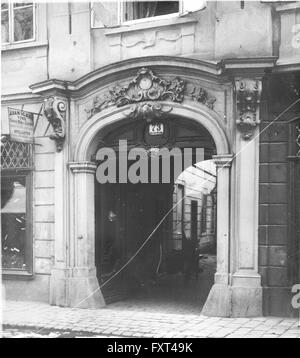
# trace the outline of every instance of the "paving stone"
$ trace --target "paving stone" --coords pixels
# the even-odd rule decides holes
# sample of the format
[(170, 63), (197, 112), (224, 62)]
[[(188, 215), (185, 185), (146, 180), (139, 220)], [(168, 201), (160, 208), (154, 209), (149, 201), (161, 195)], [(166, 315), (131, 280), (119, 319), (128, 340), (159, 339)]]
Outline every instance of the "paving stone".
[[(280, 337), (285, 338), (289, 337), (298, 338), (300, 334), (299, 323), (297, 319), (287, 319), (272, 317), (242, 318), (230, 318), (208, 317), (194, 313), (188, 314), (165, 313), (163, 307), (158, 306), (147, 311), (147, 306), (142, 310), (136, 310), (133, 304), (132, 308), (120, 303), (117, 307), (110, 306), (103, 309), (96, 310), (65, 308), (34, 302), (7, 301), (3, 314), (3, 323), (6, 325), (10, 324), (14, 328), (5, 326), (2, 335), (7, 338), (16, 337), (44, 337), (48, 338), (71, 335), (80, 337), (87, 335), (102, 337), (110, 336), (119, 337), (164, 337), (168, 338), (175, 337), (216, 337), (240, 338), (244, 337), (251, 338), (264, 337), (269, 338)], [(64, 333), (55, 331), (58, 329), (65, 330)]]

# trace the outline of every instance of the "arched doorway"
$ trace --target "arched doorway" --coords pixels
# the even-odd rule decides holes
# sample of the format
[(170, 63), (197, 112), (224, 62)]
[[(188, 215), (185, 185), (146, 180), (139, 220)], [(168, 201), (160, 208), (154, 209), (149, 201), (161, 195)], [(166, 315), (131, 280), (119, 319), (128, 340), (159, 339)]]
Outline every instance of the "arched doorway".
[[(106, 163), (98, 153), (106, 149), (113, 150), (116, 154), (116, 177), (103, 179), (104, 172), (100, 170), (102, 177), (95, 180), (95, 262), (97, 270), (97, 277), (106, 303), (128, 299), (134, 299), (135, 306), (141, 304), (149, 308), (154, 304), (166, 307), (170, 310), (194, 311), (199, 312), (205, 301), (212, 285), (216, 267), (216, 171), (212, 158), (216, 153), (216, 147), (213, 139), (207, 130), (196, 122), (168, 114), (149, 124), (142, 117), (128, 123), (122, 121), (118, 126), (108, 126), (99, 141), (99, 146), (95, 157), (99, 169)], [(148, 155), (143, 158), (146, 163), (147, 179), (140, 173), (146, 167), (139, 162), (139, 182), (130, 182), (130, 172), (137, 162), (129, 159), (131, 149), (145, 149)], [(158, 155), (161, 163), (158, 181), (152, 181), (152, 166)], [(162, 167), (167, 165), (159, 151), (168, 150), (170, 154), (169, 173)], [(182, 172), (174, 173), (175, 161), (182, 164)], [(124, 175), (119, 172), (124, 166), (124, 157), (126, 161), (126, 178), (128, 182), (124, 183)], [(160, 132), (150, 133), (155, 128)], [(123, 146), (119, 145), (121, 139)]]
[[(74, 234), (78, 239), (75, 249), (78, 254), (80, 264), (88, 268), (88, 277), (82, 278), (84, 289), (86, 293), (83, 307), (101, 307), (104, 303), (102, 292), (99, 288), (95, 266), (95, 205), (95, 188), (94, 181), (97, 165), (92, 161), (98, 147), (99, 143), (110, 130), (121, 123), (125, 124), (131, 121), (125, 114), (131, 109), (128, 105), (121, 108), (111, 108), (96, 114), (87, 122), (81, 128), (74, 152), (74, 161), (69, 165), (73, 175), (71, 182), (74, 192), (74, 199), (75, 221)], [(196, 123), (204, 128), (212, 137), (216, 147), (216, 154), (214, 160), (217, 166), (222, 168), (218, 176), (217, 191), (217, 268), (214, 285), (211, 290), (204, 308), (211, 302), (216, 310), (212, 314), (229, 315), (230, 303), (224, 300), (224, 293), (229, 298), (229, 221), (230, 217), (229, 204), (229, 178), (232, 156), (230, 152), (226, 135), (222, 126), (222, 121), (214, 111), (195, 105), (193, 101), (186, 100), (184, 104), (172, 103), (172, 116)], [(171, 104), (168, 102), (158, 102), (162, 106)], [(220, 305), (214, 303), (220, 301)]]

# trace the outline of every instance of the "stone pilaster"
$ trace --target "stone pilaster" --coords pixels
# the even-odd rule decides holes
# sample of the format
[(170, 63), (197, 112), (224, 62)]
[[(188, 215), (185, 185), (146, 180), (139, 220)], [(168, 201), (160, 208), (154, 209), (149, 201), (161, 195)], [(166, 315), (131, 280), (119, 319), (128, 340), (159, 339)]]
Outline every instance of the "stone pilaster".
[(77, 218), (72, 223), (73, 229), (70, 233), (70, 239), (68, 247), (67, 266), (63, 269), (59, 269), (53, 270), (51, 280), (52, 280), (51, 303), (65, 306), (85, 308), (98, 308), (103, 307), (105, 303), (97, 280), (95, 264), (95, 241), (94, 218), (94, 179), (96, 168), (96, 164), (89, 162), (69, 163), (72, 174), (70, 178), (70, 187), (74, 187), (74, 192), (71, 193), (70, 208), (72, 214), (71, 217)]
[(236, 149), (235, 172), (233, 191), (234, 199), (235, 213), (234, 235), (235, 239), (233, 244), (232, 259), (233, 272), (232, 279), (232, 316), (258, 316), (262, 315), (262, 295), (261, 278), (258, 272), (258, 218), (259, 204), (258, 200), (259, 188), (259, 107), (261, 87), (261, 80), (258, 78), (251, 79), (245, 78), (239, 78), (236, 82), (237, 110)]
[(232, 155), (218, 155), (213, 157), (216, 165), (217, 165), (217, 245), (217, 268), (215, 276), (215, 282), (209, 294), (202, 312), (205, 315), (227, 317), (231, 316), (231, 289), (229, 285), (229, 261), (230, 239), (230, 171), (232, 159)]

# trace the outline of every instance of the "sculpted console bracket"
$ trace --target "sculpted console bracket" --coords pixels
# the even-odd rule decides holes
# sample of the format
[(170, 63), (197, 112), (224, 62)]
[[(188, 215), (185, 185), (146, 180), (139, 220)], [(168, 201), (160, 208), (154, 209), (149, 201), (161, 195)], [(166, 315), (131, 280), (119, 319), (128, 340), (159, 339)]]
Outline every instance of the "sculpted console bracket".
[(235, 82), (237, 101), (237, 105), (238, 117), (236, 121), (237, 127), (241, 131), (243, 139), (247, 140), (251, 139), (254, 133), (256, 126), (260, 124), (259, 115), (259, 107), (261, 91), (261, 81), (257, 80), (247, 79), (242, 79)]
[(44, 113), (47, 119), (51, 125), (53, 129), (54, 133), (49, 137), (56, 142), (56, 149), (58, 153), (62, 151), (65, 138), (65, 124), (66, 110), (66, 106), (65, 102), (60, 99), (56, 97), (51, 97), (44, 100)]

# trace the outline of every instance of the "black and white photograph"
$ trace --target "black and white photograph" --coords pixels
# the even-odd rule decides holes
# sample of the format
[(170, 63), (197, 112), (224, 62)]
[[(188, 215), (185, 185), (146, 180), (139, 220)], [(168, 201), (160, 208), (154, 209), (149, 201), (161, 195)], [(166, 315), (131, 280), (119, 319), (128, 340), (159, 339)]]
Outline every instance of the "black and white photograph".
[(300, 1), (248, 0), (181, 0), (175, 1), (113, 0), (1, 1), (1, 173), (0, 338), (99, 338), (101, 352), (143, 357), (150, 353), (199, 353), (200, 339), (209, 338), (300, 338)]

